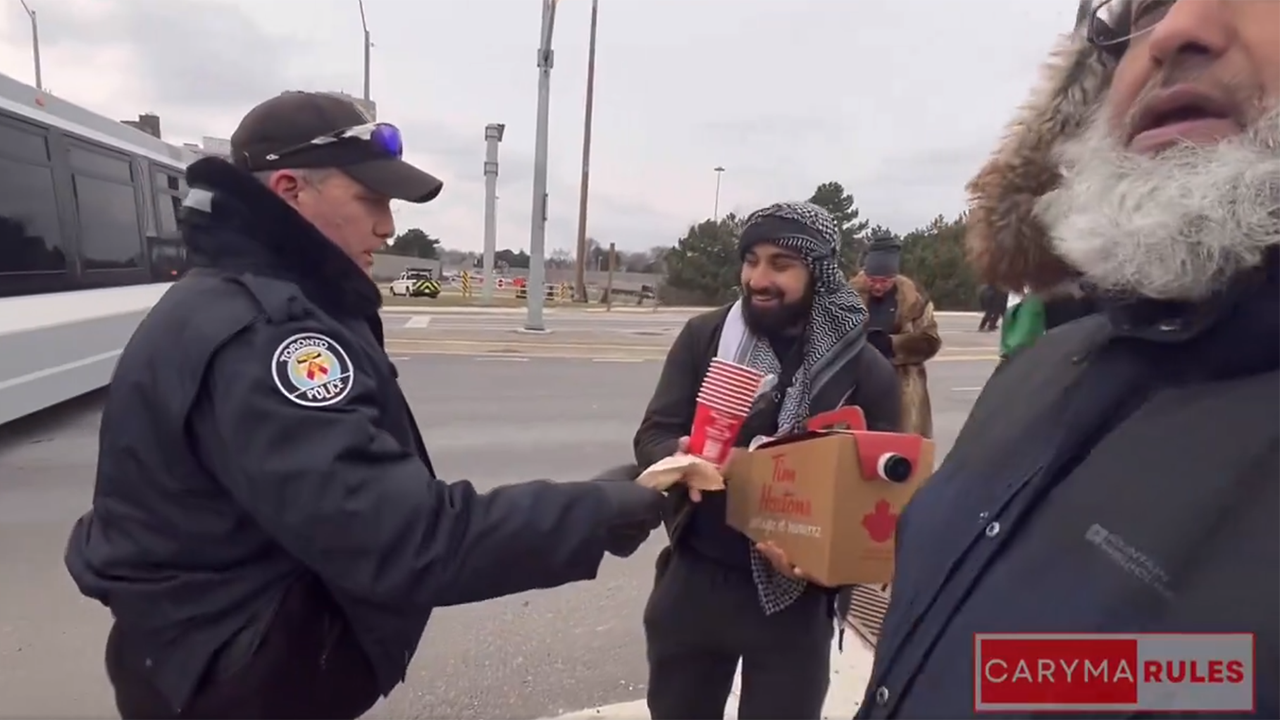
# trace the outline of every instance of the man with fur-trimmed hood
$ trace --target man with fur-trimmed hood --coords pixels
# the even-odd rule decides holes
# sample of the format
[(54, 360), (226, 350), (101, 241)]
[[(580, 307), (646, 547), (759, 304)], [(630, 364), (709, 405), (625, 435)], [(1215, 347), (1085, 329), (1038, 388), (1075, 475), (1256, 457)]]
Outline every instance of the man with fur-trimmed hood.
[[(1003, 661), (1032, 660), (1019, 649), (981, 640), (981, 633), (1220, 633), (1162, 646), (1162, 656), (1205, 677), (1211, 685), (1156, 684), (1157, 691), (1107, 708), (1126, 717), (1156, 709), (1237, 717), (1280, 718), (1280, 404), (1280, 3), (1273, 0), (1092, 0), (1050, 61), (1043, 84), (1015, 120), (1004, 142), (970, 185), (969, 242), (983, 281), (1047, 294), (1074, 285), (1099, 304), (1096, 312), (1058, 326), (1018, 353), (993, 373), (944, 463), (906, 508), (898, 524), (895, 588), (860, 717), (960, 717), (997, 709), (1032, 714), (1042, 706), (1001, 706), (983, 689), (998, 686)], [(1211, 658), (1249, 673), (1241, 682), (1217, 682)]]
[(901, 243), (895, 238), (889, 235), (872, 238), (864, 255), (862, 270), (849, 283), (861, 297), (868, 311), (868, 343), (872, 345), (894, 365), (901, 386), (903, 431), (932, 437), (932, 413), (924, 363), (939, 352), (941, 341), (933, 311), (933, 305), (927, 295), (914, 281), (900, 273)]

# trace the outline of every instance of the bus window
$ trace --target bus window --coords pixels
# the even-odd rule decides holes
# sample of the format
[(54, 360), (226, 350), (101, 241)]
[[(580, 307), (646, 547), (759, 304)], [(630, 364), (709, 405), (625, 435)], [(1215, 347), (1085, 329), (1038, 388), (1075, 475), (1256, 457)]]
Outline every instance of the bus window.
[(132, 269), (141, 267), (141, 229), (139, 225), (134, 187), (76, 174), (73, 179), (80, 231), (80, 250), (86, 270)]
[(128, 157), (69, 143), (72, 171), (72, 185), (79, 222), (79, 250), (85, 271), (143, 269), (143, 231), (133, 176), (133, 166)]
[(181, 199), (176, 196), (160, 193), (155, 196), (159, 219), (158, 233), (160, 237), (166, 238), (178, 236), (179, 232), (177, 221), (178, 213), (182, 203)]
[(0, 274), (54, 272), (66, 270), (67, 264), (60, 233), (52, 172), (50, 168), (12, 161), (0, 156)]
[[(47, 273), (65, 274), (68, 264), (61, 235), (52, 169), (50, 164), (47, 137), (42, 129), (24, 123), (20, 125), (0, 121), (0, 275), (25, 275)], [(20, 290), (4, 282), (5, 287), (0, 289), (0, 297)]]

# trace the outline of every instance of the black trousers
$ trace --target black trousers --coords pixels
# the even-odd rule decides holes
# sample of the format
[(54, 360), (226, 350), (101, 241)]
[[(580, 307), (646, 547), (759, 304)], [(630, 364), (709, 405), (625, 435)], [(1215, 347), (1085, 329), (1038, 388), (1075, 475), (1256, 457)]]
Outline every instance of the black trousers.
[(1000, 320), (1002, 319), (1003, 311), (994, 308), (985, 311), (980, 321), (979, 329), (980, 331), (997, 329)]
[(347, 623), (304, 582), (287, 591), (260, 643), (243, 653), (237, 653), (235, 638), (210, 667), (190, 702), (178, 712), (155, 686), (148, 675), (144, 648), (119, 622), (109, 632), (106, 651), (106, 669), (115, 693), (117, 710), (124, 720), (155, 720), (179, 718), (235, 720), (266, 719), (353, 720), (366, 712), (380, 697), (372, 667)]
[(667, 550), (661, 555), (655, 585), (643, 615), (649, 668), (648, 705), (652, 720), (711, 720), (723, 718), (737, 666), (742, 661), (742, 680), (738, 717), (742, 720), (819, 720), (828, 689), (834, 620), (829, 593), (812, 587), (792, 606), (771, 616), (764, 615), (750, 571), (722, 566), (689, 550)]

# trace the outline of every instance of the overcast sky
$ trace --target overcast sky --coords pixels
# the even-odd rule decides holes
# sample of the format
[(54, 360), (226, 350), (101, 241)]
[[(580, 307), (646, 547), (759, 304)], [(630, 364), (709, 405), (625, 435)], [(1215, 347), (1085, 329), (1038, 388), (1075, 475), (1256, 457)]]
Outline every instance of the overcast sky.
[[(690, 224), (713, 214), (717, 164), (725, 167), (719, 209), (743, 212), (778, 200), (805, 199), (819, 182), (838, 179), (855, 197), (864, 217), (900, 232), (963, 209), (963, 185), (995, 144), (1004, 124), (1032, 86), (1037, 67), (1058, 34), (1071, 29), (1075, 0), (601, 0), (588, 234), (632, 251), (674, 242)], [(245, 110), (286, 88), (362, 92), (362, 38), (357, 0), (27, 0), (39, 15), (44, 82), (54, 94), (120, 120), (148, 111), (160, 114), (166, 140), (177, 142), (229, 136)], [(528, 247), (531, 208), (540, 0), (365, 0), (373, 40), (372, 93), (381, 119), (404, 129), (408, 158), (446, 180), (443, 196), (427, 206), (402, 205), (396, 215), (401, 229), (419, 226), (454, 248), (482, 247), (484, 124), (506, 123), (499, 182), (498, 247)], [(548, 249), (573, 247), (576, 235), (590, 1), (561, 0), (557, 17), (551, 106)], [(33, 85), (29, 24), (18, 0), (0, 0), (0, 70)]]

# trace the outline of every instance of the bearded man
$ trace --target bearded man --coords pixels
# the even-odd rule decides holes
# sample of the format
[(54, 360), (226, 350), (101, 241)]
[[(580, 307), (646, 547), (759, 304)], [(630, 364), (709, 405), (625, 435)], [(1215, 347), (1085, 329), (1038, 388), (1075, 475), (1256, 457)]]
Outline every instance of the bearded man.
[[(1056, 328), (1003, 364), (986, 385), (952, 451), (899, 519), (895, 588), (860, 717), (960, 717), (993, 710), (1033, 712), (1030, 706), (1000, 707), (988, 692), (1002, 675), (980, 633), (1243, 633), (1171, 641), (1159, 656), (1202, 676), (1203, 684), (1153, 685), (1148, 664), (1130, 670), (1145, 689), (1136, 703), (1120, 697), (1104, 708), (1126, 716), (1153, 709), (1212, 712), (1215, 717), (1278, 717), (1280, 564), (1280, 112), (1280, 3), (1273, 0), (1113, 0), (1084, 8), (1082, 25), (1056, 51), (1042, 87), (1012, 125), (1006, 142), (971, 184), (970, 242), (983, 281), (1044, 292), (1078, 281), (1100, 311)], [(1249, 675), (1237, 683), (1212, 669), (1238, 658)]]
[[(850, 404), (863, 408), (869, 430), (896, 431), (901, 420), (898, 387), (892, 366), (866, 341), (866, 310), (857, 294), (848, 287), (838, 268), (839, 230), (828, 212), (810, 203), (778, 203), (749, 215), (740, 238), (742, 300), (691, 318), (675, 340), (635, 438), (636, 460), (645, 467), (686, 448), (699, 388), (713, 358), (745, 364), (777, 377), (776, 386), (756, 402), (734, 444), (744, 448), (757, 435), (773, 436), (800, 429), (810, 416)], [(813, 583), (772, 545), (753, 545), (747, 537), (726, 524), (725, 493), (699, 494), (677, 485), (666, 518), (671, 544), (659, 555), (654, 586), (643, 616), (649, 669), (648, 706), (653, 720), (722, 719), (739, 661), (743, 664), (738, 717), (744, 720), (819, 719), (828, 687), (837, 590)]]

